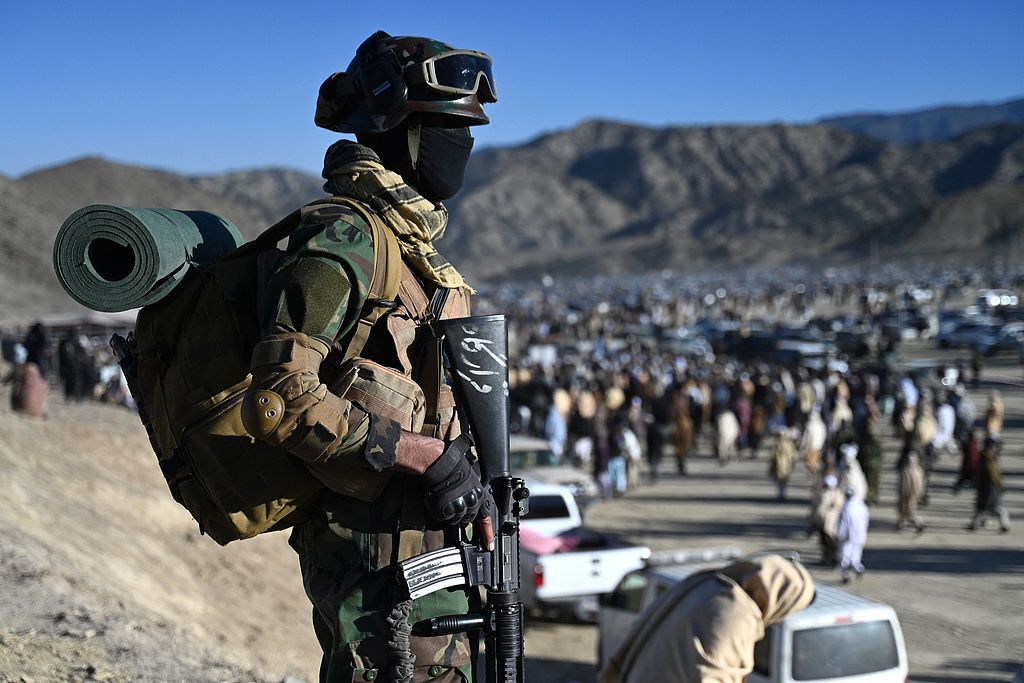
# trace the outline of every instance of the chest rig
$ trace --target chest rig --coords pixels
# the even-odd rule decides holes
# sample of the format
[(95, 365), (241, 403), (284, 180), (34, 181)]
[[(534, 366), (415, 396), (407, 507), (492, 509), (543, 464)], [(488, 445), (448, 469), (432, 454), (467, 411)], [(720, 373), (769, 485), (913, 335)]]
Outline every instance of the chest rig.
[[(341, 349), (333, 349), (321, 369), (321, 376), (335, 374), (339, 379), (325, 382), (332, 389), (378, 414), (390, 417), (407, 429), (449, 442), (461, 433), (452, 389), (444, 380), (440, 341), (434, 321), (470, 315), (469, 296), (463, 289), (445, 289), (424, 282), (403, 262), (401, 283), (394, 301), (388, 303), (390, 310), (371, 328), (361, 357), (345, 359)], [(427, 519), (423, 504), (424, 494), (419, 477), (389, 470), (375, 471), (365, 466), (355, 465), (334, 470), (320, 505), (320, 521), (304, 532), (310, 534), (307, 551), (317, 562), (330, 567), (340, 555), (357, 562), (365, 570), (374, 571), (419, 554), (444, 547), (449, 538), (459, 533), (457, 529), (436, 527)], [(412, 382), (421, 394), (423, 404), (409, 420), (410, 404), (394, 398), (396, 385), (406, 385), (400, 392), (405, 393)], [(353, 375), (361, 373), (370, 381), (348, 385)]]

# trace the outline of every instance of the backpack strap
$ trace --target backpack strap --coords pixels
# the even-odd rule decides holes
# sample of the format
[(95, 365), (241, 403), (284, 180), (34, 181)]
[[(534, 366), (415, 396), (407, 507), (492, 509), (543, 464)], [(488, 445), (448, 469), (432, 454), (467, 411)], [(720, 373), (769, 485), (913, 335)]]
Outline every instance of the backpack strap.
[(347, 361), (360, 355), (368, 339), (374, 324), (387, 312), (395, 308), (397, 295), (402, 281), (402, 257), (400, 247), (396, 236), (380, 217), (359, 202), (341, 197), (332, 197), (329, 203), (342, 204), (351, 208), (366, 220), (372, 231), (374, 248), (374, 265), (370, 288), (359, 319), (344, 351), (343, 360)]
[(340, 346), (341, 340), (335, 340), (335, 346), (342, 352), (344, 361), (361, 354), (373, 326), (382, 315), (395, 307), (395, 301), (402, 278), (402, 256), (397, 238), (378, 216), (359, 201), (345, 197), (332, 196), (316, 200), (291, 213), (267, 229), (253, 240), (243, 245), (230, 254), (227, 258), (235, 258), (255, 252), (263, 252), (273, 250), (276, 244), (295, 230), (308, 215), (326, 207), (341, 205), (350, 209), (363, 218), (371, 229), (374, 249), (374, 268), (367, 299), (347, 346)]

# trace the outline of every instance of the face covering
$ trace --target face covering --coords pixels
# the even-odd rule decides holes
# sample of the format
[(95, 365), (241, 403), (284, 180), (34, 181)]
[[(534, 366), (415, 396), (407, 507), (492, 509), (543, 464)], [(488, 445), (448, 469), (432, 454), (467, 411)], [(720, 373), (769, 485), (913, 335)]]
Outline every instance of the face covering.
[(435, 203), (453, 197), (463, 185), (465, 169), (468, 162), (474, 141), (468, 127), (454, 128), (421, 127), (415, 168), (411, 159), (408, 129), (403, 126), (380, 134), (360, 134), (356, 136), (360, 143), (374, 150), (386, 168), (399, 174), (425, 198)]

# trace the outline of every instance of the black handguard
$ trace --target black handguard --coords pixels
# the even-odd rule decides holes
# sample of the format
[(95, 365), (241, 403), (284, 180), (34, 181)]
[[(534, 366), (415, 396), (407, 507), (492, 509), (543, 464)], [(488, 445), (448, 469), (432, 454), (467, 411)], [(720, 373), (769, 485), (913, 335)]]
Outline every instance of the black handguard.
[[(400, 563), (400, 578), (414, 600), (445, 588), (486, 586), (486, 602), (481, 613), (442, 615), (414, 623), (413, 634), (428, 636), (448, 635), (464, 631), (483, 631), (485, 649), (483, 659), (487, 683), (524, 683), (524, 630), (523, 606), (519, 598), (519, 521), (528, 511), (529, 492), (524, 481), (511, 475), (508, 426), (507, 332), (504, 316), (498, 315), (440, 321), (444, 336), (446, 362), (462, 426), (472, 434), (482, 474), (470, 480), (484, 483), (485, 501), (480, 513), (492, 518), (493, 550), (483, 547), (483, 538), (423, 554)], [(442, 473), (454, 467), (446, 461), (456, 442), (429, 471), (437, 467), (436, 481), (446, 481)]]
[(474, 521), (485, 506), (490, 509), (489, 494), (485, 494), (484, 488), (478, 475), (474, 470), (467, 456), (473, 441), (464, 433), (455, 439), (442, 454), (423, 474), (427, 489), (426, 498), (426, 506), (429, 514), (437, 521), (455, 526), (464, 526)]

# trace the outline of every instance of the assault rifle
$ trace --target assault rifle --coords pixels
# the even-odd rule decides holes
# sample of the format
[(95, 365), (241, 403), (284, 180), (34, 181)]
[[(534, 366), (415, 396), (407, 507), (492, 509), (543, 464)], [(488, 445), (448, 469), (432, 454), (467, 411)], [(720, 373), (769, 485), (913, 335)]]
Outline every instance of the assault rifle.
[(459, 586), (486, 586), (486, 601), (482, 614), (447, 615), (419, 622), (412, 627), (417, 635), (444, 635), (477, 630), (484, 632), (486, 683), (523, 683), (523, 606), (519, 599), (519, 518), (528, 511), (529, 492), (522, 479), (511, 477), (509, 458), (507, 332), (504, 315), (495, 315), (445, 320), (438, 323), (444, 340), (445, 360), (455, 394), (461, 422), (473, 438), (478, 456), (482, 482), (489, 487), (495, 502), (493, 517), (495, 537), (492, 552), (482, 546), (482, 539), (418, 556), (401, 563), (400, 574), (414, 599), (445, 588)]

